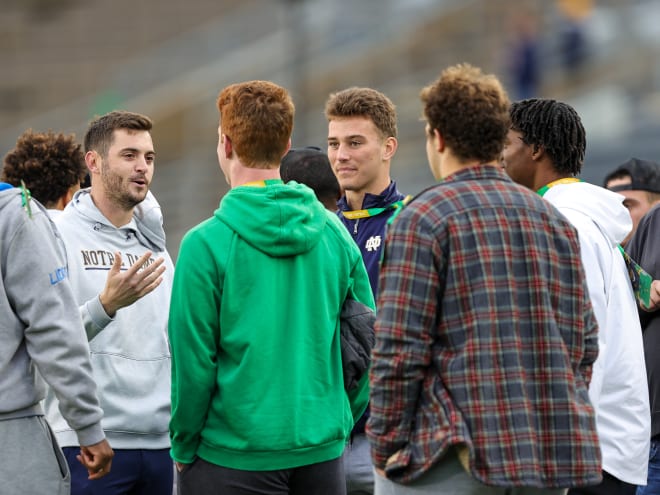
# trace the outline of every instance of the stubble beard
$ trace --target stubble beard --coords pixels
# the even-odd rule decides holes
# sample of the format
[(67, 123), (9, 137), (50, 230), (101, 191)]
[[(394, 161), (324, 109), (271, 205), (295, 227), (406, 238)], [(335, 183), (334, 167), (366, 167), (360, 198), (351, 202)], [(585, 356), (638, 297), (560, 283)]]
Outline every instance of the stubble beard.
[(148, 184), (144, 194), (134, 194), (129, 189), (129, 185), (124, 183), (124, 180), (118, 175), (109, 171), (108, 167), (104, 166), (101, 170), (101, 176), (106, 195), (111, 199), (111, 201), (121, 208), (126, 211), (133, 209), (138, 204), (144, 200), (148, 191)]

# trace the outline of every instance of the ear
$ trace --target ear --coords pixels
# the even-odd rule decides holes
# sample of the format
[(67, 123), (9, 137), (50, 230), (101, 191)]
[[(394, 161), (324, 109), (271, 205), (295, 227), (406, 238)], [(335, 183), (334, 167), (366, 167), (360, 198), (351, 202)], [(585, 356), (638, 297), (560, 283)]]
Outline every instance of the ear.
[(100, 173), (100, 164), (101, 158), (99, 154), (94, 150), (86, 151), (85, 158), (85, 162), (88, 169), (92, 175), (95, 173)]
[(435, 145), (436, 151), (440, 152), (444, 151), (446, 147), (443, 136), (437, 129), (434, 129), (433, 132), (434, 139), (435, 141)]
[(232, 143), (230, 138), (224, 134), (222, 134), (221, 137), (221, 141), (224, 145), (224, 151), (227, 158), (230, 158), (232, 154), (233, 150), (233, 148)]
[(282, 158), (289, 152), (292, 143), (290, 137), (289, 139), (286, 148), (282, 156)]
[(398, 147), (398, 142), (395, 137), (389, 136), (385, 141), (383, 157), (386, 160), (391, 160), (395, 153)]
[(533, 161), (539, 161), (545, 154), (545, 150), (543, 146), (542, 145), (538, 145), (534, 144), (532, 148), (532, 152), (531, 156)]

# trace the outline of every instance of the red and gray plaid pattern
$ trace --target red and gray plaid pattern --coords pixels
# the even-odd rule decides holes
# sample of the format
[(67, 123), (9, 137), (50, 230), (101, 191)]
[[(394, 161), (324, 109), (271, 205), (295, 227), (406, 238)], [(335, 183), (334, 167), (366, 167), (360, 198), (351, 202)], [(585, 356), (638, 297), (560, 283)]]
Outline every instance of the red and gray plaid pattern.
[(471, 474), (478, 480), (489, 485), (514, 486), (567, 487), (598, 483), (601, 475), (601, 459), (594, 414), (587, 390), (591, 367), (597, 356), (597, 327), (586, 288), (575, 229), (551, 206), (533, 193), (513, 183), (503, 171), (489, 165), (464, 169), (419, 195), (401, 213), (388, 232), (381, 274), (376, 337), (371, 374), (371, 418), (367, 427), (375, 465), (386, 470), (391, 480), (403, 482), (415, 479), (439, 460), (452, 445), (463, 444), (468, 449)]

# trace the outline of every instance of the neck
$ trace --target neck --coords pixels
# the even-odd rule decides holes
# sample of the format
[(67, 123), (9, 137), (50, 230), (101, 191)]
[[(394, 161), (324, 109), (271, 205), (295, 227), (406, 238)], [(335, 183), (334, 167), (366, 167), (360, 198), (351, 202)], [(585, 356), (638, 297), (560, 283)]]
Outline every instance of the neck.
[(391, 179), (389, 175), (384, 178), (370, 185), (370, 186), (360, 190), (346, 190), (345, 193), (347, 203), (352, 210), (357, 210), (362, 208), (366, 194), (380, 195), (390, 185)]
[(133, 216), (134, 207), (127, 210), (118, 206), (106, 197), (97, 192), (96, 193), (92, 187), (91, 196), (92, 200), (101, 213), (116, 227), (120, 227), (129, 223)]
[(572, 177), (570, 174), (566, 174), (558, 172), (552, 167), (545, 167), (539, 166), (534, 178), (532, 190), (537, 191), (544, 186), (552, 182), (563, 178)]
[(250, 182), (275, 179), (280, 179), (280, 171), (278, 165), (273, 165), (272, 168), (249, 168), (241, 165), (233, 167), (232, 168), (230, 176), (230, 184), (232, 188), (240, 186)]
[(449, 176), (464, 169), (476, 166), (491, 166), (495, 167), (500, 168), (500, 166), (496, 161), (488, 162), (483, 162), (479, 160), (471, 160), (473, 161), (458, 162), (458, 161), (447, 164), (443, 167), (442, 172), (442, 177), (444, 178)]
[(479, 160), (470, 159), (466, 160), (462, 160), (457, 157), (449, 147), (446, 146), (440, 157), (440, 170), (441, 178), (445, 178), (463, 169), (479, 165), (484, 165), (499, 166), (498, 161), (487, 162), (485, 163)]
[(48, 209), (59, 210), (64, 210), (65, 207), (68, 202), (68, 201), (65, 196), (61, 196), (63, 197), (58, 198), (58, 200), (51, 202), (46, 205), (45, 205)]

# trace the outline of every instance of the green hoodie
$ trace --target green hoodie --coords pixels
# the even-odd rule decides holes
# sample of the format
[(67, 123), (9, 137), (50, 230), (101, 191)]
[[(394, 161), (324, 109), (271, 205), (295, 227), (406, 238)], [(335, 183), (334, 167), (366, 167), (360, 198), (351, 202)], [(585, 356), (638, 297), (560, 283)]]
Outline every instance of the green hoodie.
[(170, 425), (173, 459), (188, 464), (197, 456), (217, 465), (240, 470), (268, 470), (285, 469), (339, 458), (354, 422), (365, 409), (368, 399), (367, 373), (356, 391), (344, 392), (339, 337), (339, 317), (343, 301), (348, 295), (372, 308), (374, 302), (360, 252), (339, 220), (318, 202), (312, 190), (301, 184), (276, 181), (263, 182), (263, 187), (238, 186), (225, 195), (214, 215), (188, 232), (181, 243), (170, 308), (169, 330), (172, 353), (172, 417)]

